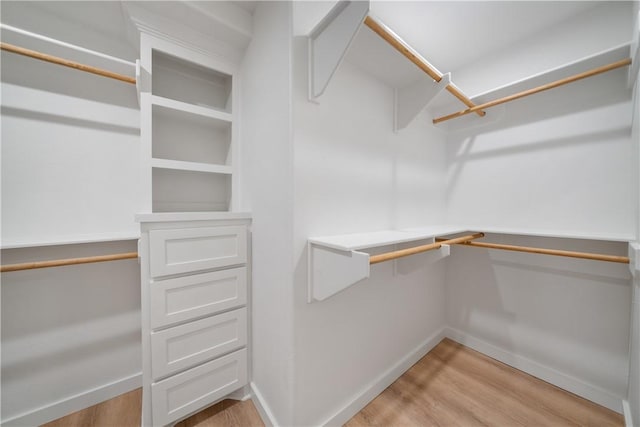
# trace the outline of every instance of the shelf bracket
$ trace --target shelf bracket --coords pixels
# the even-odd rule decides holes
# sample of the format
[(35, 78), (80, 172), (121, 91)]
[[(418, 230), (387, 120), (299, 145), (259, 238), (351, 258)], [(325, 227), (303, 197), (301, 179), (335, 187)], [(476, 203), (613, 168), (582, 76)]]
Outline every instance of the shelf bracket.
[(370, 273), (369, 254), (356, 251), (343, 251), (325, 247), (321, 247), (310, 243), (308, 245), (309, 268), (308, 275), (308, 302), (321, 301), (337, 293), (362, 280), (368, 278)]
[(136, 83), (136, 93), (139, 107), (141, 106), (140, 99), (141, 88), (142, 84), (141, 79), (141, 64), (139, 59), (136, 59), (135, 73)]
[(630, 56), (632, 60), (631, 66), (629, 67), (628, 84), (629, 87), (632, 88), (636, 82), (637, 77), (640, 73), (640, 11), (638, 11), (634, 21), (633, 35), (630, 48)]
[(640, 277), (640, 242), (630, 242), (628, 251), (629, 263), (629, 268), (631, 273), (633, 277)]
[(432, 100), (451, 83), (451, 73), (446, 73), (439, 82), (434, 81), (431, 77), (424, 75), (420, 81), (405, 87), (396, 89), (395, 94), (394, 123), (394, 131), (396, 132), (407, 127), (423, 109), (427, 107)]
[(357, 1), (343, 0), (338, 2), (310, 33), (308, 41), (309, 45), (309, 100), (316, 102), (324, 92), (333, 75), (339, 66), (353, 40), (369, 11), (369, 1)]

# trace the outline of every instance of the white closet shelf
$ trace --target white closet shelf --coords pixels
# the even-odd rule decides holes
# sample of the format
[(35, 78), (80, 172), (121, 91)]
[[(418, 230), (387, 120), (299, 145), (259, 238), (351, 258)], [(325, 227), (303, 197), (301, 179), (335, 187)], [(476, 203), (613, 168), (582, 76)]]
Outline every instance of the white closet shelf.
[(231, 175), (233, 167), (226, 165), (221, 165), (202, 163), (192, 162), (173, 160), (153, 158), (150, 165), (154, 168), (178, 170), (184, 171), (197, 172), (211, 173)]
[(468, 229), (452, 226), (433, 226), (429, 227), (401, 230), (386, 230), (371, 232), (339, 235), (322, 237), (309, 238), (308, 242), (315, 245), (343, 251), (352, 251), (378, 247), (395, 244), (428, 239), (440, 236), (462, 232)]
[[(311, 238), (308, 239), (308, 302), (323, 300), (368, 277), (370, 273), (370, 255), (359, 250), (377, 248), (385, 246), (425, 240), (432, 242), (435, 237), (464, 232), (464, 228), (445, 226), (434, 226), (408, 230), (385, 230), (372, 232)], [(449, 255), (449, 246), (444, 245), (439, 249), (423, 254), (426, 262), (438, 260)]]
[[(428, 240), (432, 242), (434, 238), (467, 232), (479, 232), (543, 237), (632, 242), (636, 239), (632, 233), (566, 233), (549, 230), (531, 230), (495, 227), (444, 225), (395, 230), (384, 230), (371, 232), (308, 238), (308, 302), (321, 301), (370, 276), (370, 255), (362, 250), (373, 249), (391, 245)], [(444, 244), (441, 248), (424, 253), (421, 262), (431, 262), (450, 255), (450, 247)], [(634, 252), (631, 259), (640, 259)]]
[(14, 241), (10, 240), (2, 241), (1, 249), (11, 249), (52, 246), (76, 244), (97, 243), (115, 241), (119, 241), (136, 240), (140, 238), (139, 232), (114, 232), (112, 233), (104, 233), (58, 236), (52, 237), (42, 240), (24, 240)]
[(529, 76), (507, 84), (473, 96), (474, 102), (478, 103), (487, 101), (491, 98), (499, 97), (557, 80), (617, 61), (624, 59), (629, 57), (631, 42), (628, 42), (596, 53)]
[[(547, 84), (625, 59), (630, 56), (631, 42), (627, 42), (619, 45), (540, 72), (536, 73), (506, 84), (471, 96), (472, 101), (477, 105)], [(450, 130), (456, 130), (466, 128), (472, 125), (498, 120), (503, 113), (496, 112), (490, 113), (485, 117), (481, 119), (472, 113), (454, 120), (438, 123), (437, 126)], [(457, 110), (459, 106), (448, 99), (446, 102), (440, 102), (430, 108), (430, 112), (434, 119), (449, 114)], [(493, 111), (499, 111), (508, 104), (493, 107)]]
[(620, 242), (630, 242), (635, 240), (634, 232), (624, 233), (608, 233), (586, 232), (560, 231), (555, 230), (529, 229), (489, 226), (473, 226), (464, 228), (470, 230), (475, 230), (487, 233), (503, 234), (527, 236), (538, 237), (563, 238), (571, 239), (594, 240)]
[(151, 95), (151, 104), (154, 105), (178, 111), (197, 115), (226, 122), (232, 122), (232, 114), (209, 107), (196, 105), (191, 104), (155, 95)]

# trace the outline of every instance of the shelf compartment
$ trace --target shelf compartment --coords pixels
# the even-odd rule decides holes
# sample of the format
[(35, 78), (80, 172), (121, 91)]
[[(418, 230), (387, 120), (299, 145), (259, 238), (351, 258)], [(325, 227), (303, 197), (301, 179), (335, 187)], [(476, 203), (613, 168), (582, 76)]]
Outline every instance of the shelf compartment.
[(232, 175), (232, 167), (224, 165), (212, 165), (212, 164), (183, 161), (170, 160), (153, 158), (151, 162), (153, 168), (166, 169), (186, 171), (223, 174)]
[(152, 212), (191, 212), (214, 211), (228, 211), (231, 193), (231, 174), (212, 173), (188, 170), (183, 170), (160, 168), (152, 168)]
[(230, 113), (232, 111), (231, 100), (232, 76), (221, 72), (206, 68), (202, 66), (167, 54), (153, 49), (152, 56), (152, 93), (167, 98)]
[(162, 105), (152, 103), (152, 158), (216, 165), (231, 165), (231, 152), (232, 126), (231, 122), (208, 115), (194, 114)]
[(232, 122), (232, 114), (214, 109), (204, 106), (193, 105), (188, 103), (171, 99), (156, 95), (151, 95), (151, 101), (152, 105), (155, 105), (169, 109), (182, 112), (206, 117), (226, 122)]

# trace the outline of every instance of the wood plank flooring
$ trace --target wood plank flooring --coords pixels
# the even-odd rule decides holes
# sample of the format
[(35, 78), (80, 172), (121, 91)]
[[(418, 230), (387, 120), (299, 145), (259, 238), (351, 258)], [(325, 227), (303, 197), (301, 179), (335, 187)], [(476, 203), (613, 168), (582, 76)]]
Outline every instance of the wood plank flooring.
[[(140, 427), (141, 407), (142, 401), (141, 397), (142, 393), (140, 388), (106, 401), (43, 425), (42, 427)], [(251, 400), (246, 401), (224, 400), (178, 423), (175, 427), (265, 427), (256, 409)]]
[[(502, 427), (531, 426), (591, 426), (596, 427), (625, 426), (621, 415), (567, 392), (447, 339), (445, 339), (347, 423), (344, 427), (429, 426), (491, 426)], [(44, 425), (46, 427), (105, 427), (109, 426), (128, 427), (139, 427), (141, 397), (139, 389)], [(225, 400), (179, 423), (175, 427), (243, 427), (264, 426), (252, 402)]]
[(599, 427), (624, 425), (623, 416), (586, 400), (452, 341), (446, 338), (347, 423), (345, 427), (378, 426), (544, 426), (588, 426)]

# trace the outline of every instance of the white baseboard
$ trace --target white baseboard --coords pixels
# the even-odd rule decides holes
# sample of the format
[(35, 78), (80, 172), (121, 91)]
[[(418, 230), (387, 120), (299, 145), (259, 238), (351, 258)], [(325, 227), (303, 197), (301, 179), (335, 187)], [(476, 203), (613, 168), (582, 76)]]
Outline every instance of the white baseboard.
[(252, 400), (262, 420), (266, 427), (275, 427), (279, 425), (277, 421), (270, 408), (264, 399), (263, 395), (259, 390), (255, 383), (251, 382), (250, 384), (252, 395)]
[(623, 405), (623, 411), (625, 422), (625, 427), (634, 427), (631, 409), (628, 400), (623, 400), (622, 407)]
[(623, 413), (623, 398), (601, 388), (585, 382), (527, 358), (484, 341), (454, 328), (446, 327), (444, 336), (497, 360), (561, 388), (619, 413)]
[(3, 427), (22, 426), (34, 426), (43, 424), (88, 407), (112, 398), (135, 389), (141, 387), (142, 383), (142, 374), (139, 373), (106, 385), (98, 387), (76, 395), (5, 420), (1, 423)]
[(245, 385), (239, 389), (229, 394), (222, 398), (223, 399), (228, 399), (240, 401), (245, 401), (251, 399), (251, 389), (249, 385)]
[(368, 385), (359, 393), (346, 405), (335, 414), (320, 425), (324, 426), (334, 426), (343, 425), (396, 380), (413, 365), (418, 362), (421, 358), (438, 344), (445, 337), (444, 328), (431, 336), (402, 359)]

